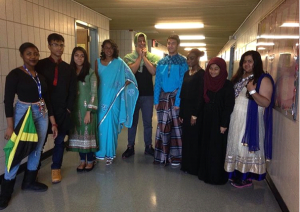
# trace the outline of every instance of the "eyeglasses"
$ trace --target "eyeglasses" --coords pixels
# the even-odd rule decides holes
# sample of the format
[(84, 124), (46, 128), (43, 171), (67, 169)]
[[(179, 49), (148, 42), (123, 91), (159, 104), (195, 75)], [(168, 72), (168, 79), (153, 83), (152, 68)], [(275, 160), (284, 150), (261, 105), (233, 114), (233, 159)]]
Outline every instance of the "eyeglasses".
[(61, 47), (59, 48), (64, 48), (66, 46), (63, 44), (51, 43), (50, 45), (56, 48)]

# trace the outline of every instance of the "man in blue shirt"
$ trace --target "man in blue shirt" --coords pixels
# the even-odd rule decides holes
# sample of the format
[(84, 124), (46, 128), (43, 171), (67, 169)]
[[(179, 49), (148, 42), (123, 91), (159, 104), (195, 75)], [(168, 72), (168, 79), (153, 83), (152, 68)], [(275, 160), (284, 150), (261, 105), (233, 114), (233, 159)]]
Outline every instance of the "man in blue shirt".
[(182, 145), (181, 134), (182, 134), (179, 119), (180, 92), (185, 72), (188, 71), (188, 66), (185, 58), (177, 53), (180, 42), (179, 35), (170, 35), (167, 40), (167, 46), (169, 55), (159, 61), (156, 70), (156, 75), (154, 91), (154, 104), (157, 111), (157, 117), (158, 123), (156, 135), (154, 161), (155, 164), (164, 164), (171, 163), (172, 166), (179, 167), (181, 160)]

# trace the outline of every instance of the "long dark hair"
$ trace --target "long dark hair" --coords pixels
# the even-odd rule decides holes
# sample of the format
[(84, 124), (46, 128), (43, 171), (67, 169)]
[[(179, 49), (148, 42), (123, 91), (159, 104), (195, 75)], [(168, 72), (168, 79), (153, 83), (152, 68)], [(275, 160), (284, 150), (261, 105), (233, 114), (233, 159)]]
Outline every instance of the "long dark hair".
[(100, 57), (102, 60), (106, 59), (106, 56), (103, 50), (106, 43), (110, 43), (113, 49), (113, 53), (112, 57), (114, 58), (118, 58), (119, 54), (119, 52), (117, 44), (111, 39), (106, 39), (108, 40), (104, 40), (101, 46), (102, 48), (101, 52)]
[(77, 80), (83, 82), (85, 82), (85, 76), (89, 74), (90, 66), (90, 62), (89, 64), (87, 53), (85, 49), (81, 47), (75, 47), (72, 52), (71, 60), (70, 64), (73, 69), (76, 70), (76, 65), (74, 60), (74, 56), (77, 50), (83, 52), (84, 56), (84, 61), (83, 66), (78, 76), (77, 75)]
[(260, 53), (256, 51), (250, 50), (252, 51), (248, 51), (243, 54), (239, 63), (239, 67), (236, 74), (235, 74), (231, 80), (234, 84), (238, 82), (242, 77), (244, 73), (243, 64), (245, 57), (251, 55), (254, 62), (253, 70), (253, 74), (254, 84), (256, 84), (260, 76), (264, 73), (265, 73), (263, 70), (263, 66)]

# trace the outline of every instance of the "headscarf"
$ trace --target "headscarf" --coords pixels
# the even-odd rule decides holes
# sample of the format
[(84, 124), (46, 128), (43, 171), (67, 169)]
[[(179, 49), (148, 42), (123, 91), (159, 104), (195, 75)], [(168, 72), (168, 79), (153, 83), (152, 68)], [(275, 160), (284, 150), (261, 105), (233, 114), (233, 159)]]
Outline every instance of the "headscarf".
[[(210, 60), (206, 68), (204, 76), (204, 99), (206, 103), (208, 103), (210, 99), (209, 98), (207, 95), (207, 91), (209, 90), (213, 92), (216, 92), (220, 90), (224, 85), (228, 75), (226, 67), (226, 62), (221, 58), (215, 57)], [(218, 65), (220, 69), (220, 73), (218, 76), (214, 77), (211, 76), (209, 72), (209, 69), (212, 64), (214, 64)]]
[[(142, 35), (144, 36), (145, 40), (145, 44), (146, 44), (145, 48), (147, 49), (146, 57), (149, 61), (151, 63), (156, 66), (157, 63), (160, 59), (157, 55), (153, 54), (148, 51), (148, 43), (146, 34), (145, 34), (141, 32), (135, 34), (134, 41), (135, 47), (137, 47), (138, 39), (139, 36)], [(134, 52), (129, 54), (125, 55), (124, 59), (125, 63), (127, 63), (129, 65), (135, 62), (139, 55), (135, 49)], [(142, 58), (140, 65), (139, 72), (142, 72), (144, 63), (143, 59)]]

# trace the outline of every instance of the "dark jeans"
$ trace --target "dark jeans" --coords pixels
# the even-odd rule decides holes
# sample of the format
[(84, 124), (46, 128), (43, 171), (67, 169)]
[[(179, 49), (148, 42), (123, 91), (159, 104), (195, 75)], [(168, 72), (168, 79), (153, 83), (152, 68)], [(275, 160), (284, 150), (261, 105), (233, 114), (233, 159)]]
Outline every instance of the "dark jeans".
[(64, 149), (64, 139), (66, 135), (65, 133), (59, 133), (57, 137), (55, 138), (54, 143), (55, 144), (53, 150), (52, 162), (51, 169), (60, 169), (62, 164)]
[(132, 127), (128, 129), (128, 146), (132, 146), (135, 145), (135, 139), (139, 116), (139, 111), (141, 108), (142, 113), (142, 117), (144, 129), (144, 138), (145, 146), (153, 145), (152, 144), (152, 126), (153, 106), (153, 96), (139, 96), (136, 105), (134, 113)]
[(92, 163), (95, 159), (94, 152), (84, 153), (79, 152), (81, 153), (79, 153), (80, 157), (81, 162), (82, 161), (86, 161), (86, 159), (88, 163)]

